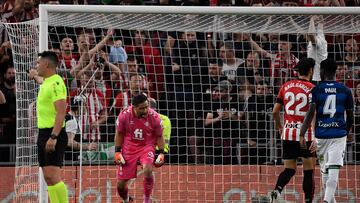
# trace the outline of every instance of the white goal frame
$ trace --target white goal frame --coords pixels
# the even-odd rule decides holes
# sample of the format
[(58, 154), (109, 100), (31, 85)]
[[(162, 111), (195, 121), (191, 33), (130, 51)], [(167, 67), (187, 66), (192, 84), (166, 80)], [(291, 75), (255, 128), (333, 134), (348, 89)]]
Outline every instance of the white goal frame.
[[(114, 6), (106, 5), (102, 6), (90, 5), (51, 5), (41, 4), (39, 7), (39, 51), (41, 52), (48, 49), (48, 16), (49, 12), (64, 13), (88, 13), (131, 14), (198, 14), (231, 15), (360, 15), (360, 9), (355, 7), (276, 7), (189, 7), (167, 6)], [(40, 186), (39, 191), (39, 203), (47, 202), (47, 191), (46, 184), (42, 177), (39, 177)], [(79, 192), (81, 192), (81, 175), (80, 178), (80, 185)], [(39, 176), (42, 176), (41, 170), (39, 170)], [(81, 195), (79, 195), (79, 202), (81, 202)], [(358, 30), (360, 34), (360, 27), (357, 27)]]

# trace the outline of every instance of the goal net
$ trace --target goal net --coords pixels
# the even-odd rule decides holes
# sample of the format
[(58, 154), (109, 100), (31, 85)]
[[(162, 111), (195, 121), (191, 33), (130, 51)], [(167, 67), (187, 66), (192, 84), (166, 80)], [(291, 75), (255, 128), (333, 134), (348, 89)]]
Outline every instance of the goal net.
[[(35, 100), (39, 85), (27, 77), (27, 70), (36, 67), (37, 51), (50, 50), (57, 52), (60, 60), (58, 72), (65, 80), (69, 93), (69, 108), (77, 122), (75, 126), (67, 123), (68, 135), (74, 137), (74, 142), (70, 143), (66, 151), (63, 178), (69, 189), (70, 202), (114, 202), (119, 200), (116, 190), (116, 180), (117, 167), (113, 164), (115, 120), (121, 110), (131, 104), (131, 96), (143, 92), (156, 100), (156, 110), (170, 118), (172, 126), (169, 153), (166, 157), (166, 166), (154, 169), (155, 185), (152, 198), (154, 202), (267, 202), (268, 193), (273, 190), (278, 176), (283, 169), (280, 137), (273, 124), (272, 110), (280, 85), (297, 76), (293, 69), (299, 59), (307, 56), (308, 40), (311, 36), (316, 38), (322, 48), (314, 54), (318, 57), (327, 56), (336, 60), (338, 64), (337, 80), (352, 88), (357, 102), (355, 127), (353, 131), (354, 141), (348, 141), (344, 166), (341, 170), (336, 199), (340, 202), (356, 202), (360, 197), (360, 181), (359, 128), (360, 68), (359, 43), (360, 16), (358, 11), (347, 8), (256, 8), (188, 7), (62, 6), (40, 5), (40, 19), (23, 23), (5, 25), (11, 41), (16, 70), (17, 98), (17, 141), (15, 193), (17, 202), (39, 201), (48, 199), (41, 192), (37, 162)], [(296, 175), (284, 189), (281, 199), (291, 202), (303, 202), (302, 179), (302, 168), (300, 163)], [(139, 165), (137, 173), (139, 178), (130, 181), (129, 192), (140, 203), (143, 197), (142, 173)], [(315, 175), (316, 188), (314, 202), (322, 202), (321, 180), (318, 166)], [(80, 102), (73, 98), (82, 98)]]

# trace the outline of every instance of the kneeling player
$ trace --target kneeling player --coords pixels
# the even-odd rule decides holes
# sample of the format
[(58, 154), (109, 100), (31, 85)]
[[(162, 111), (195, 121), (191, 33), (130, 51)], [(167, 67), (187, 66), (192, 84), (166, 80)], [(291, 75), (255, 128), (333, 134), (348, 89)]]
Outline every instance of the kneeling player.
[(141, 94), (134, 97), (132, 101), (132, 105), (120, 113), (116, 122), (115, 149), (115, 163), (119, 164), (117, 176), (118, 180), (117, 188), (119, 195), (123, 200), (126, 203), (130, 201), (128, 194), (127, 181), (136, 177), (137, 171), (137, 163), (140, 162), (144, 171), (144, 203), (150, 203), (150, 196), (153, 188), (154, 182), (152, 171), (155, 158), (155, 145), (159, 146), (159, 154), (155, 161), (155, 165), (160, 166), (164, 163), (164, 139), (162, 135), (163, 131), (160, 117), (158, 113), (149, 108), (148, 98), (145, 95)]

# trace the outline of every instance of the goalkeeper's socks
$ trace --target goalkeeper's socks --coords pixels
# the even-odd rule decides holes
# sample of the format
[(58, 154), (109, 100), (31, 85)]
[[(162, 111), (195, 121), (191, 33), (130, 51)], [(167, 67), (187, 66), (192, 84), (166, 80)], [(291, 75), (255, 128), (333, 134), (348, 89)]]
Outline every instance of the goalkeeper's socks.
[(312, 203), (312, 198), (313, 200), (315, 186), (314, 183), (313, 174), (313, 170), (304, 170), (303, 173), (304, 173), (303, 182), (303, 190), (305, 194), (305, 203)]
[(150, 196), (145, 196), (144, 194), (144, 203), (151, 203)]
[(118, 189), (119, 196), (126, 202), (127, 202), (129, 197), (128, 196), (128, 187), (126, 184), (123, 190)]
[(51, 203), (67, 203), (69, 202), (68, 197), (68, 191), (66, 186), (63, 181), (61, 181), (56, 184), (51, 186), (48, 186), (48, 191)]
[(281, 173), (278, 178), (276, 186), (275, 185), (275, 190), (278, 190), (280, 194), (281, 193), (283, 189), (288, 183), (295, 174), (296, 172), (296, 170), (288, 168), (285, 168), (285, 170), (281, 172)]
[(144, 177), (143, 186), (144, 184), (144, 203), (148, 203), (150, 199), (150, 195), (151, 195), (154, 184), (154, 180), (153, 176), (149, 177)]

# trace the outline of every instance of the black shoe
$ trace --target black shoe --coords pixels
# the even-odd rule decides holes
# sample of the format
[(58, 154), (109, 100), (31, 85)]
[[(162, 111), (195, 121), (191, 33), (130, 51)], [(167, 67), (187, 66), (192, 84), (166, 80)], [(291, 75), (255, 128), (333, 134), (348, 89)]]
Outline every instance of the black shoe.
[(279, 199), (280, 194), (277, 190), (273, 190), (270, 195), (270, 203), (278, 203), (278, 197)]
[(122, 203), (134, 203), (134, 198), (130, 196), (129, 195), (127, 202), (126, 200), (122, 200)]

